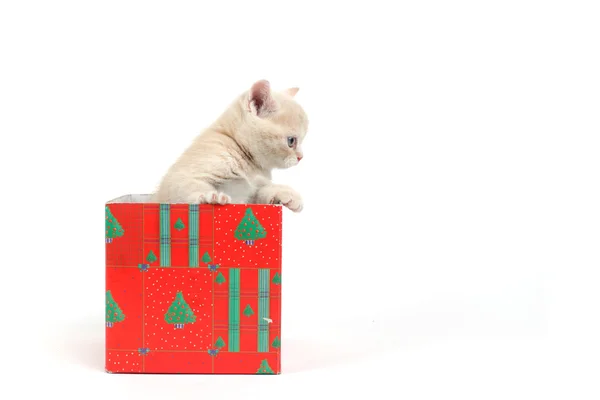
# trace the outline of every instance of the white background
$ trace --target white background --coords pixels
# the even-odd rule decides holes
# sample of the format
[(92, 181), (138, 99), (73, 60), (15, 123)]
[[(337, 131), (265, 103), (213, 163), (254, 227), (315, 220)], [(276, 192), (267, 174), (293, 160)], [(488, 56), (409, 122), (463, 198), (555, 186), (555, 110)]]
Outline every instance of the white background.
[[(247, 2), (66, 1), (4, 1), (0, 7), (0, 105), (2, 220), (1, 256), (2, 336), (0, 367), (3, 371), (3, 398), (59, 396), (63, 399), (304, 399), (308, 398), (479, 399), (599, 399), (600, 349), (600, 179), (600, 9), (595, 1), (343, 1)], [(104, 201), (127, 193), (148, 193), (187, 144), (241, 92), (263, 77), (276, 88), (299, 86), (298, 99), (312, 120), (302, 163), (292, 170), (276, 172), (276, 180), (297, 187), (307, 202), (301, 215), (284, 212), (284, 267), (283, 374), (276, 377), (109, 375), (104, 372)]]

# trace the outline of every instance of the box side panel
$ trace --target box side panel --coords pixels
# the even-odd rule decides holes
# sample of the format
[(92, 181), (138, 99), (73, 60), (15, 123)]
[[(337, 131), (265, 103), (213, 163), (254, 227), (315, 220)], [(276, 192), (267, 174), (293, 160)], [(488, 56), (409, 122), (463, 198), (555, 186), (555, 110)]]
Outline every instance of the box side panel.
[(160, 213), (158, 204), (145, 204), (143, 207), (143, 259), (142, 263), (148, 264), (149, 267), (157, 267), (161, 265), (160, 238)]
[(253, 269), (242, 268), (240, 272), (240, 333), (240, 341), (239, 351), (246, 352), (257, 352), (257, 332), (259, 313), (258, 286), (258, 269), (252, 268)]
[(281, 373), (281, 207), (234, 205), (229, 206), (140, 204), (115, 203), (108, 205), (112, 240), (107, 240), (106, 277), (107, 299), (107, 316), (106, 365), (107, 372), (176, 373), (229, 373), (234, 374)]
[(107, 372), (141, 372), (141, 360), (137, 358), (138, 349), (143, 345), (142, 334), (142, 318), (141, 314), (143, 298), (141, 292), (143, 278), (137, 266), (142, 252), (142, 242), (143, 206), (139, 204), (110, 204), (105, 206), (105, 249), (106, 253), (105, 264), (105, 330), (106, 368)]
[(229, 298), (230, 272), (228, 268), (219, 268), (219, 272), (215, 278), (214, 289), (214, 311), (213, 330), (215, 341), (212, 346), (220, 351), (220, 352), (225, 351), (230, 347), (229, 334)]
[(283, 243), (282, 239), (283, 225), (281, 208), (276, 212), (274, 212), (272, 217), (275, 227), (275, 235), (277, 239), (275, 246), (278, 254), (278, 259), (270, 269), (270, 296), (269, 300), (270, 304), (271, 319), (272, 321), (269, 325), (270, 339), (270, 351), (275, 353), (274, 368), (276, 374), (280, 374), (282, 371), (281, 361), (282, 363), (281, 351), (283, 340), (281, 335), (282, 321), (282, 293), (283, 271), (282, 249)]
[(218, 263), (215, 259), (215, 246), (214, 235), (215, 225), (214, 221), (215, 215), (215, 206), (211, 205), (206, 205), (202, 204), (199, 209), (199, 235), (198, 242), (199, 266), (207, 268), (208, 267), (217, 265)]
[(214, 370), (216, 374), (280, 374), (280, 367), (279, 354), (274, 352), (268, 353), (241, 353), (219, 352), (214, 358)]
[(187, 374), (211, 374), (213, 371), (213, 358), (205, 351), (176, 352), (174, 351), (150, 351), (145, 358), (145, 373), (152, 373)]
[(146, 272), (144, 317), (144, 328), (145, 346), (150, 352), (163, 351), (176, 351), (205, 352), (212, 346), (212, 273), (206, 269), (190, 268), (160, 268), (156, 267), (150, 269)]
[(189, 239), (190, 227), (194, 227), (189, 222), (189, 205), (170, 205), (170, 219), (171, 261), (170, 265), (174, 267), (190, 267), (189, 258), (189, 247), (190, 243)]
[(124, 351), (135, 351), (144, 346), (142, 333), (143, 327), (143, 305), (142, 289), (144, 274), (136, 267), (109, 267), (106, 271), (106, 283), (105, 328), (106, 346), (107, 350)]
[(105, 234), (106, 266), (137, 266), (142, 259), (143, 211), (143, 205), (139, 204), (110, 204), (105, 206)]
[(137, 351), (110, 350), (106, 350), (106, 363), (105, 368), (108, 373), (141, 373), (144, 360), (142, 355)]
[(269, 347), (270, 351), (279, 352), (281, 345), (281, 268), (270, 270), (270, 296), (269, 300), (270, 306), (270, 318), (272, 321), (269, 325)]
[(222, 266), (240, 268), (280, 268), (281, 224), (281, 207), (259, 205), (255, 206), (237, 205), (232, 205), (225, 207), (215, 207), (215, 261)]
[[(215, 209), (215, 257), (220, 266), (220, 270), (226, 282), (215, 289), (215, 337), (222, 337), (226, 345), (220, 351), (215, 361), (215, 372), (225, 373), (228, 368), (235, 373), (249, 373), (249, 367), (243, 364), (246, 359), (250, 361), (261, 355), (265, 356), (271, 369), (278, 374), (280, 370), (281, 328), (281, 235), (282, 215), (280, 207), (257, 205), (234, 205), (229, 207)], [(232, 293), (237, 287), (231, 278), (232, 271), (239, 275), (239, 295)], [(237, 358), (229, 353), (239, 354)]]

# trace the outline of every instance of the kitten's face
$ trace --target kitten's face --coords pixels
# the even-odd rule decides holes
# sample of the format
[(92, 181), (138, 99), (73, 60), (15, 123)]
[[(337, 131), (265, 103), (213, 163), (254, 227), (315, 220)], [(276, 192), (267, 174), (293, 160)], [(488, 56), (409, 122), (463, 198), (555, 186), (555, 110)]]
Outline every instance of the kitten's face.
[(260, 154), (261, 162), (266, 166), (270, 168), (286, 169), (297, 165), (304, 156), (302, 145), (308, 129), (308, 118), (304, 110), (293, 98), (298, 91), (297, 88), (289, 89), (282, 92), (275, 92), (271, 91), (269, 83), (265, 81), (259, 81), (253, 85), (249, 93), (247, 110), (253, 117), (253, 152)]

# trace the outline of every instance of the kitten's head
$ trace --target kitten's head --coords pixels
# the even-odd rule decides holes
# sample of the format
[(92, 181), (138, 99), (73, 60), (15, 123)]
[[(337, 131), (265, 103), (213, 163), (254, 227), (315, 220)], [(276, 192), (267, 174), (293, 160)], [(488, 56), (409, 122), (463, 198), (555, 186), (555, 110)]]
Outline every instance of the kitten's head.
[(308, 129), (308, 119), (304, 109), (293, 99), (299, 89), (294, 87), (280, 92), (272, 90), (269, 81), (263, 80), (254, 83), (248, 92), (243, 95), (242, 104), (246, 117), (247, 132), (250, 140), (248, 144), (253, 154), (264, 167), (284, 169), (296, 166), (304, 156), (302, 145)]

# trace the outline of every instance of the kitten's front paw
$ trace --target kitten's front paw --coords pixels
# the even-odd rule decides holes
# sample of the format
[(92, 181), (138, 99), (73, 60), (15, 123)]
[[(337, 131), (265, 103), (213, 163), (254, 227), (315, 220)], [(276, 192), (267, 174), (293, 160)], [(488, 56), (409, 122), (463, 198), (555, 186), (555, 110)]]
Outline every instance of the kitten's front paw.
[(288, 187), (283, 186), (279, 188), (269, 200), (269, 204), (282, 204), (288, 208), (292, 211), (296, 212), (300, 212), (303, 208), (303, 201), (299, 193)]
[(201, 204), (218, 204), (223, 205), (231, 203), (231, 197), (222, 192), (210, 191), (208, 192), (202, 193), (199, 195), (198, 202)]

